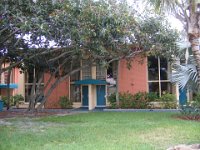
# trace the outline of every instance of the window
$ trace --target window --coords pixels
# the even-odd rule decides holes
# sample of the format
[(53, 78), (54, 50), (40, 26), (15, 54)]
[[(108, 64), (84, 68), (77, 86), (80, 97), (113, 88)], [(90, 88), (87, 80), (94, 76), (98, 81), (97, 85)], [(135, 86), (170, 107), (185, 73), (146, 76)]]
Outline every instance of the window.
[(76, 85), (72, 84), (70, 86), (70, 100), (73, 102), (81, 102), (81, 89), (80, 85)]
[(70, 81), (72, 82), (80, 80), (80, 71), (77, 72), (70, 76)]
[[(0, 83), (3, 84), (7, 84), (8, 76), (8, 71), (4, 71), (6, 72), (1, 73), (0, 78)], [(14, 82), (13, 81), (13, 74), (11, 70), (10, 79), (10, 83)]]
[(107, 71), (107, 76), (108, 78), (112, 78), (116, 80), (117, 78), (117, 61), (113, 61), (115, 62), (110, 63), (108, 68)]
[[(33, 86), (34, 79), (35, 77), (37, 82), (38, 82), (39, 79), (42, 73), (43, 72), (38, 71), (34, 68), (31, 69), (27, 72), (25, 72), (25, 102), (29, 102), (30, 99), (32, 86)], [(42, 80), (42, 82), (39, 88), (40, 88), (39, 91), (41, 93), (43, 93), (44, 87), (44, 83)], [(37, 86), (39, 83), (36, 83), (36, 87), (37, 89)], [(36, 88), (35, 90), (34, 88), (34, 93), (36, 92)]]
[(166, 59), (161, 57), (157, 57), (151, 56), (152, 57), (148, 57), (148, 78), (149, 92), (155, 92), (159, 94), (159, 96), (160, 96), (165, 93), (172, 93), (172, 86), (168, 78), (169, 73), (170, 69), (169, 70), (169, 65)]
[(116, 93), (116, 89), (117, 91), (116, 87), (117, 73), (117, 61), (113, 61), (115, 62), (110, 63), (107, 70), (107, 78), (106, 80), (108, 84), (109, 82), (109, 85), (107, 85), (107, 95), (110, 96), (112, 94)]
[(100, 65), (97, 65), (96, 68), (96, 79), (103, 80), (107, 79), (106, 78), (106, 68)]
[[(75, 73), (70, 76), (70, 101), (75, 102), (81, 102), (81, 89), (80, 85), (75, 85), (75, 81), (77, 81), (81, 79), (80, 77), (81, 73), (80, 75), (81, 72), (79, 71)], [(75, 64), (73, 64), (72, 70), (80, 68), (80, 61), (78, 64), (78, 62)]]
[[(91, 79), (92, 77), (92, 73), (91, 66), (89, 66), (83, 69), (82, 70), (82, 79)], [(87, 60), (83, 60), (82, 62), (82, 66), (88, 65), (89, 62)]]
[[(70, 76), (70, 82), (72, 82), (80, 80), (80, 71), (78, 71), (76, 72)], [(76, 62), (78, 63), (74, 63), (72, 67), (72, 70), (75, 70), (80, 68), (80, 62)]]

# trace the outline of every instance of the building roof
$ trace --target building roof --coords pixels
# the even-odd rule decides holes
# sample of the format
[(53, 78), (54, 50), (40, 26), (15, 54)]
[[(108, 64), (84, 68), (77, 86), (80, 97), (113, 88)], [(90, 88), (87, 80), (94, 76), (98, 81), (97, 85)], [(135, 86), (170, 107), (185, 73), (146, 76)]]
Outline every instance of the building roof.
[(78, 85), (90, 85), (88, 84), (97, 85), (104, 85), (109, 84), (105, 81), (107, 80), (103, 80), (89, 79), (84, 79), (86, 80), (81, 80), (75, 81), (75, 84)]
[[(18, 85), (13, 83), (12, 82), (9, 86), (9, 88), (13, 89), (18, 88)], [(7, 88), (7, 84), (0, 84), (0, 88)]]

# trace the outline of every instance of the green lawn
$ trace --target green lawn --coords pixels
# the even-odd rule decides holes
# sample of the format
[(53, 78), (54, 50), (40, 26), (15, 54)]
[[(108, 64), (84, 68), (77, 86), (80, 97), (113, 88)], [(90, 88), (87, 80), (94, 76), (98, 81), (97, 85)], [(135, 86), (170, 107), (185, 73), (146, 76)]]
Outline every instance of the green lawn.
[(178, 120), (173, 118), (174, 113), (157, 113), (149, 112), (151, 113), (115, 112), (98, 112), (92, 113), (85, 113), (68, 116), (50, 117), (35, 119), (22, 118), (2, 120), (0, 122), (0, 150), (66, 150), (137, 150), (157, 150), (161, 149), (163, 150), (173, 145), (186, 143), (187, 144), (200, 143), (200, 122)]

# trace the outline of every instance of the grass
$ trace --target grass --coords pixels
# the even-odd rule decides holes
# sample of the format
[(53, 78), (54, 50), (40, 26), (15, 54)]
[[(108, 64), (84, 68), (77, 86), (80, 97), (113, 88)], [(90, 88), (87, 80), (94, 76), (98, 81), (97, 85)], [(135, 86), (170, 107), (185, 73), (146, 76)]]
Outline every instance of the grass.
[(71, 116), (49, 117), (36, 119), (20, 118), (4, 120), (0, 124), (0, 149), (5, 150), (57, 150), (109, 150), (163, 150), (173, 145), (182, 144), (187, 144), (200, 143), (200, 123), (192, 121), (178, 120), (171, 116), (175, 113), (156, 113), (152, 112), (150, 113), (140, 112), (136, 113), (130, 112), (125, 112), (121, 113), (117, 112), (98, 112), (92, 113), (77, 114)]

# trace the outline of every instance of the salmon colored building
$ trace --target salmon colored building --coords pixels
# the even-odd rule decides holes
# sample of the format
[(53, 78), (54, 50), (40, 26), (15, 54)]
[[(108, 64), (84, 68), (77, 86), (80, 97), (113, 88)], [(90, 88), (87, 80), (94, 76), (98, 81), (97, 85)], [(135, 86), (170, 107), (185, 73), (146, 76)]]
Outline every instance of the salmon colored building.
[(148, 82), (147, 63), (147, 58), (139, 57), (135, 57), (131, 63), (131, 68), (129, 69), (127, 68), (127, 64), (126, 60), (124, 60), (120, 61), (120, 68), (119, 73), (120, 71), (119, 78), (119, 92), (129, 92), (134, 94), (138, 92), (148, 92)]
[[(117, 79), (117, 62), (113, 62), (107, 70), (100, 66), (96, 66), (89, 68), (87, 68), (76, 74), (71, 77), (59, 85), (54, 91), (51, 95), (46, 104), (47, 109), (56, 106), (56, 109), (60, 96), (64, 96), (68, 95), (73, 102), (74, 107), (87, 107), (91, 110), (98, 107), (105, 107), (109, 104), (107, 100), (107, 97), (114, 92), (116, 92), (116, 88), (115, 84)], [(126, 60), (121, 60), (119, 63), (119, 76), (118, 74), (119, 80), (119, 92), (128, 92), (132, 93), (143, 92), (148, 92), (148, 77), (147, 58), (145, 57), (135, 56), (131, 62), (131, 67), (132, 68), (128, 69)]]
[[(18, 68), (14, 68), (14, 70), (13, 68), (11, 72), (10, 85), (9, 83), (10, 94), (13, 95), (19, 94), (23, 95), (24, 93), (24, 84), (23, 79), (24, 81), (24, 75), (22, 74), (20, 74), (20, 69)], [(7, 86), (8, 72), (3, 72), (0, 76), (0, 96), (6, 96), (7, 94)], [(10, 64), (4, 64), (3, 67), (6, 67)]]
[[(179, 101), (179, 89), (175, 86), (170, 83), (169, 76), (171, 72), (171, 68), (169, 63), (166, 59), (153, 56), (149, 57), (142, 57), (139, 55), (133, 57), (129, 64), (131, 67), (129, 68), (126, 60), (119, 60), (119, 67), (117, 62), (112, 62), (107, 69), (100, 66), (89, 67), (73, 75), (58, 85), (53, 91), (45, 104), (45, 108), (60, 108), (59, 101), (60, 96), (67, 96), (73, 103), (73, 108), (84, 107), (90, 110), (100, 107), (105, 107), (109, 105), (107, 98), (109, 95), (116, 91), (117, 71), (118, 73), (118, 86), (119, 92), (128, 92), (134, 94), (138, 92), (157, 92), (161, 96), (164, 92), (174, 93)], [(12, 77), (13, 84), (16, 84), (16, 87), (12, 89), (12, 94), (20, 94), (24, 96), (25, 100), (24, 104), (28, 103), (33, 76), (35, 75), (35, 69), (31, 72), (22, 74), (19, 73), (19, 69), (14, 69)], [(44, 75), (43, 88), (47, 83), (50, 75), (47, 73)], [(1, 95), (5, 95), (5, 89), (1, 88)], [(87, 63), (87, 61), (83, 59), (82, 63)], [(46, 92), (41, 87), (41, 91), (45, 93)], [(48, 90), (51, 84), (49, 84)]]

